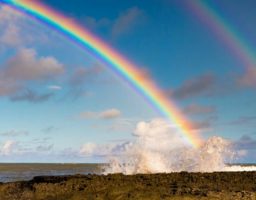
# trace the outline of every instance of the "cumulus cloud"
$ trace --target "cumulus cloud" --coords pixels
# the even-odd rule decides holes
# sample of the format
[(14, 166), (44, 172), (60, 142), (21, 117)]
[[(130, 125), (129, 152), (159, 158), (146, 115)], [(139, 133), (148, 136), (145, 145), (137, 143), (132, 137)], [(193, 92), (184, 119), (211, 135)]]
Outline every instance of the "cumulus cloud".
[(23, 100), (27, 100), (33, 102), (39, 102), (47, 99), (51, 97), (51, 94), (43, 94), (39, 95), (29, 90), (24, 90), (31, 81), (40, 81), (52, 79), (60, 75), (64, 72), (64, 66), (58, 61), (53, 57), (49, 56), (43, 57), (38, 57), (37, 52), (33, 49), (21, 48), (17, 53), (17, 54), (12, 57), (5, 63), (4, 63), (2, 68), (0, 68), (0, 96), (6, 96), (10, 97), (14, 101)]
[(183, 109), (183, 112), (186, 114), (210, 114), (215, 112), (216, 110), (217, 109), (213, 106), (205, 106), (193, 104), (189, 105)]
[(37, 57), (37, 53), (34, 49), (22, 48), (24, 49), (20, 49), (16, 55), (10, 59), (8, 61), (5, 65), (4, 70), (4, 75), (10, 78), (10, 79), (21, 80), (36, 80), (40, 79), (51, 78), (64, 72), (64, 68), (62, 64), (57, 61), (54, 57), (46, 56), (48, 57)]
[(94, 119), (92, 118), (99, 119), (113, 119), (117, 118), (121, 116), (121, 111), (115, 108), (110, 108), (112, 109), (108, 109), (100, 112), (92, 112), (90, 111), (82, 112), (80, 115), (81, 118), (90, 119)]
[(186, 143), (184, 139), (177, 126), (173, 124), (171, 124), (167, 121), (163, 119), (154, 119), (148, 122), (144, 121), (139, 122), (136, 127), (133, 133), (133, 135), (137, 137), (137, 141), (143, 146), (145, 145), (149, 148), (153, 150), (154, 149), (158, 149), (160, 144), (155, 141), (161, 141), (161, 148), (166, 149), (177, 147), (182, 144), (183, 145), (187, 144)]
[(84, 144), (81, 148), (79, 152), (80, 152), (80, 154), (87, 156), (92, 156), (94, 154), (97, 147), (97, 145), (93, 143), (88, 143)]
[(79, 155), (87, 157), (106, 157), (115, 154), (115, 153), (119, 147), (119, 144), (110, 143), (108, 144), (98, 144), (90, 142), (89, 143), (85, 143), (85, 144), (81, 146), (79, 153)]

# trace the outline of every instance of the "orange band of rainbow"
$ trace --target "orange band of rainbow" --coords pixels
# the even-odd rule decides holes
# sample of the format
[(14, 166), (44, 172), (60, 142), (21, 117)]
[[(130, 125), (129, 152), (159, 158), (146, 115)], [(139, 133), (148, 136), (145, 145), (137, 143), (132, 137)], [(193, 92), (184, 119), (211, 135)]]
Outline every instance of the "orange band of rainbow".
[(159, 111), (166, 117), (171, 120), (171, 122), (176, 124), (180, 129), (189, 143), (193, 145), (194, 147), (198, 147), (200, 143), (200, 139), (198, 135), (190, 132), (192, 126), (189, 122), (181, 113), (174, 103), (170, 99), (151, 79), (145, 77), (138, 68), (118, 53), (111, 48), (101, 40), (84, 28), (73, 21), (69, 19), (52, 9), (41, 3), (37, 0), (7, 0), (5, 2), (14, 7), (28, 14), (37, 18), (53, 27), (67, 36), (71, 37), (73, 41), (74, 40), (80, 45), (82, 45), (88, 48), (103, 59), (109, 63), (110, 68), (127, 81), (131, 85), (146, 99)]

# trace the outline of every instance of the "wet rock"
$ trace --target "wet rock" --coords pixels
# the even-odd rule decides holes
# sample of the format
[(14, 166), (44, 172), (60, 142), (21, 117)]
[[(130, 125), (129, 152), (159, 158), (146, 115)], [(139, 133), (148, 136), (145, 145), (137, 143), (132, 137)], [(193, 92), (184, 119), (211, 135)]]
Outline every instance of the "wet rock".
[(256, 200), (256, 172), (227, 172), (205, 173), (194, 173), (180, 172), (182, 173), (158, 174), (148, 174), (126, 175), (119, 174), (105, 175), (86, 175), (64, 176), (44, 176), (36, 177), (32, 180), (28, 181), (9, 183), (0, 183), (0, 200), (87, 200), (103, 200), (107, 199), (111, 200), (120, 199), (124, 200), (129, 199), (149, 200), (171, 199), (175, 200), (186, 199), (193, 200), (200, 199), (204, 200), (209, 199), (236, 200), (241, 199)]

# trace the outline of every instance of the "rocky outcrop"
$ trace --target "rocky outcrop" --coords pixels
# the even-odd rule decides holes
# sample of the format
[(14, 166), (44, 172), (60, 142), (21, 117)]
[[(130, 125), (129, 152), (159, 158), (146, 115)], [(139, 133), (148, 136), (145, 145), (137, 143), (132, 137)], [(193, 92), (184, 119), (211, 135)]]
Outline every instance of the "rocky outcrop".
[(149, 200), (172, 200), (170, 199), (178, 200), (182, 199), (186, 200), (207, 199), (220, 199), (224, 200), (249, 199), (256, 200), (256, 172), (227, 172), (205, 173), (194, 173), (180, 172), (182, 173), (158, 174), (149, 174), (125, 175), (119, 174), (105, 175), (89, 175), (36, 177), (30, 181), (7, 183), (0, 183), (0, 199), (3, 200), (88, 200), (108, 200), (113, 200), (117, 199), (124, 200), (128, 199)]

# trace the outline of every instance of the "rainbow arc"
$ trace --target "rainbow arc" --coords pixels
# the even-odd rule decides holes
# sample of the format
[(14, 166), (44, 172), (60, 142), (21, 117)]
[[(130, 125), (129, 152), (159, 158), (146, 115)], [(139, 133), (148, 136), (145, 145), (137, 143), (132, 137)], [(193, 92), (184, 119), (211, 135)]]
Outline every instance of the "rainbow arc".
[(92, 51), (98, 57), (109, 63), (108, 67), (124, 80), (131, 86), (145, 99), (173, 123), (177, 125), (187, 140), (192, 146), (197, 147), (199, 146), (201, 141), (199, 135), (191, 131), (192, 124), (184, 117), (176, 105), (171, 100), (156, 84), (153, 80), (144, 76), (141, 70), (105, 43), (85, 28), (56, 11), (36, 0), (5, 0), (5, 2), (17, 9), (47, 24), (66, 36), (67, 37), (71, 38), (74, 43), (81, 45)]

